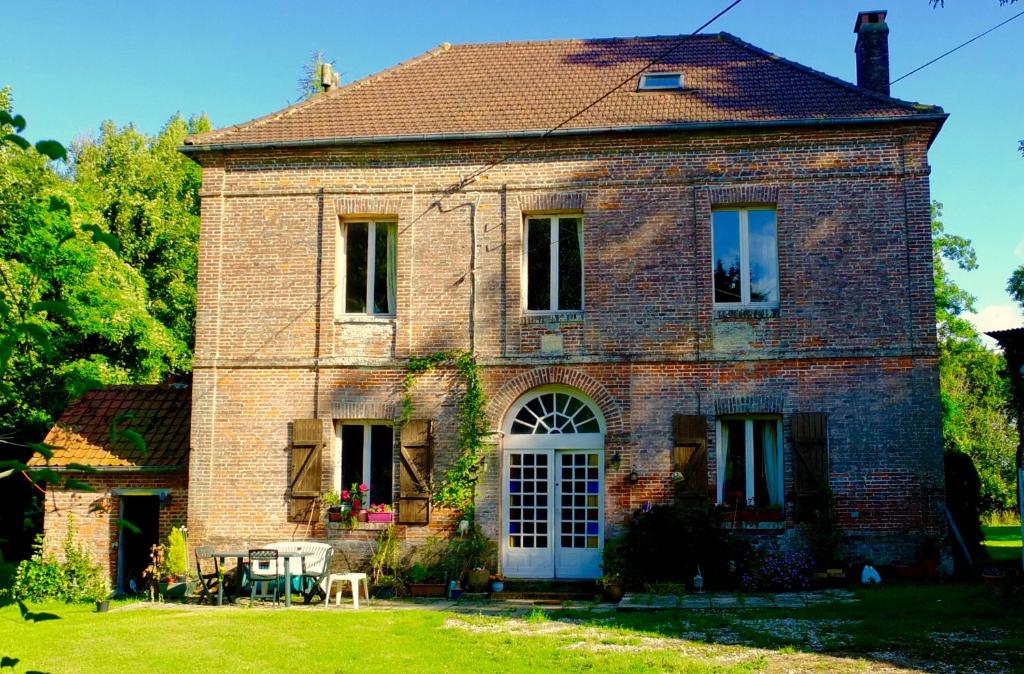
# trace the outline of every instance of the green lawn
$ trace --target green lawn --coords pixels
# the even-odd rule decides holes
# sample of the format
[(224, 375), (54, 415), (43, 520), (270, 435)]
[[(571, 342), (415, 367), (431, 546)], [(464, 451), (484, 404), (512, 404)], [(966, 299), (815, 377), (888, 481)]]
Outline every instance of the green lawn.
[(0, 656), (19, 659), (12, 671), (85, 672), (305, 672), (545, 672), (549, 671), (678, 672), (835, 671), (859, 672), (900, 667), (925, 671), (1024, 671), (1019, 663), (1024, 652), (1024, 619), (1018, 601), (1008, 601), (1001, 588), (976, 585), (888, 586), (858, 593), (859, 601), (788, 610), (675, 611), (626, 614), (586, 610), (489, 616), (470, 606), (447, 612), (418, 608), (390, 611), (299, 609), (183, 607), (172, 605), (118, 604), (108, 614), (96, 614), (83, 606), (45, 605), (31, 608), (58, 614), (61, 619), (30, 623), (23, 621), (16, 606), (0, 607)]
[(983, 544), (987, 553), (993, 561), (1019, 561), (1021, 557), (1021, 531), (1020, 524), (1005, 526), (982, 526), (984, 537)]

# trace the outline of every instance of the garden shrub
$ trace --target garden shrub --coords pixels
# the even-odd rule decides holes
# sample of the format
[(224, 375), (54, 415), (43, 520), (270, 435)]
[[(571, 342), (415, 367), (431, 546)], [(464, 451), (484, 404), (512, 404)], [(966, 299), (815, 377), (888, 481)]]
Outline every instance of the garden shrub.
[(37, 535), (33, 546), (34, 552), (30, 559), (22, 561), (16, 569), (12, 586), (6, 593), (14, 600), (36, 602), (48, 600), (58, 600), (70, 603), (81, 603), (94, 601), (103, 587), (109, 588), (105, 570), (93, 562), (87, 552), (75, 542), (73, 521), (69, 521), (68, 532), (63, 544), (65, 561), (61, 562), (52, 554), (45, 552), (42, 535)]
[(622, 551), (627, 585), (636, 587), (659, 582), (691, 583), (698, 570), (704, 578), (705, 588), (720, 588), (733, 586), (737, 580), (736, 573), (749, 553), (746, 542), (721, 528), (716, 514), (706, 508), (682, 504), (654, 505), (649, 511), (636, 513), (623, 540)]
[(168, 533), (163, 573), (165, 577), (185, 577), (188, 573), (188, 553), (185, 532), (182, 528), (175, 527)]
[(814, 559), (804, 551), (767, 551), (756, 559), (742, 576), (741, 583), (744, 590), (754, 592), (785, 591), (810, 590), (811, 575), (815, 567)]

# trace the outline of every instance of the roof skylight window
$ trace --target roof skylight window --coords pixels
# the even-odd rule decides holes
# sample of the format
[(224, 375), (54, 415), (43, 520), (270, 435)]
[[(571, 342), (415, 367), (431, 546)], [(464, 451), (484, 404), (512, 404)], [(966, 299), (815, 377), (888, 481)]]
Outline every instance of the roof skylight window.
[(638, 87), (638, 91), (666, 90), (683, 90), (683, 74), (679, 72), (657, 72), (655, 73), (648, 73), (641, 75)]

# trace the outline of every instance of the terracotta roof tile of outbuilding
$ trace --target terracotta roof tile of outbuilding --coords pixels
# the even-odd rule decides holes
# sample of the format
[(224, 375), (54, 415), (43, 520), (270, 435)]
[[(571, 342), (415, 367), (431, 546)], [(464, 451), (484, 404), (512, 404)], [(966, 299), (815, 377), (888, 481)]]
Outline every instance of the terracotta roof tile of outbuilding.
[[(255, 120), (187, 138), (187, 146), (223, 146), (369, 139), (507, 134), (547, 130), (557, 126), (672, 47), (680, 36), (444, 45), (394, 67)], [(657, 61), (646, 72), (682, 71), (685, 85), (684, 91), (637, 92), (638, 77), (633, 77), (598, 104), (564, 125), (566, 130), (778, 122), (804, 120), (903, 119), (942, 114), (941, 108), (920, 105), (880, 95), (779, 57), (725, 33), (694, 36), (672, 54)]]
[[(191, 387), (183, 385), (157, 386), (117, 386), (91, 391), (71, 403), (43, 441), (53, 448), (53, 456), (49, 463), (50, 467), (65, 467), (73, 463), (97, 467), (179, 467), (187, 465), (191, 414)], [(145, 439), (146, 451), (142, 451), (129, 439), (122, 435), (112, 439), (111, 429), (115, 421), (118, 430), (133, 429)], [(29, 461), (30, 466), (42, 466), (47, 462), (37, 453)]]

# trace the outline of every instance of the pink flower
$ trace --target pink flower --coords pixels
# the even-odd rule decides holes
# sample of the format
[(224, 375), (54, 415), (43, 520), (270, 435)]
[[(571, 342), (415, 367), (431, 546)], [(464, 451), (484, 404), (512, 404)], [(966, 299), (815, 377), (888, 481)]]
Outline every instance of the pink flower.
[(348, 500), (350, 497), (350, 492), (347, 490), (343, 490), (341, 493), (341, 499), (344, 500)]
[(364, 483), (365, 484), (360, 484), (358, 488), (360, 492), (364, 493), (368, 491), (368, 486)]

